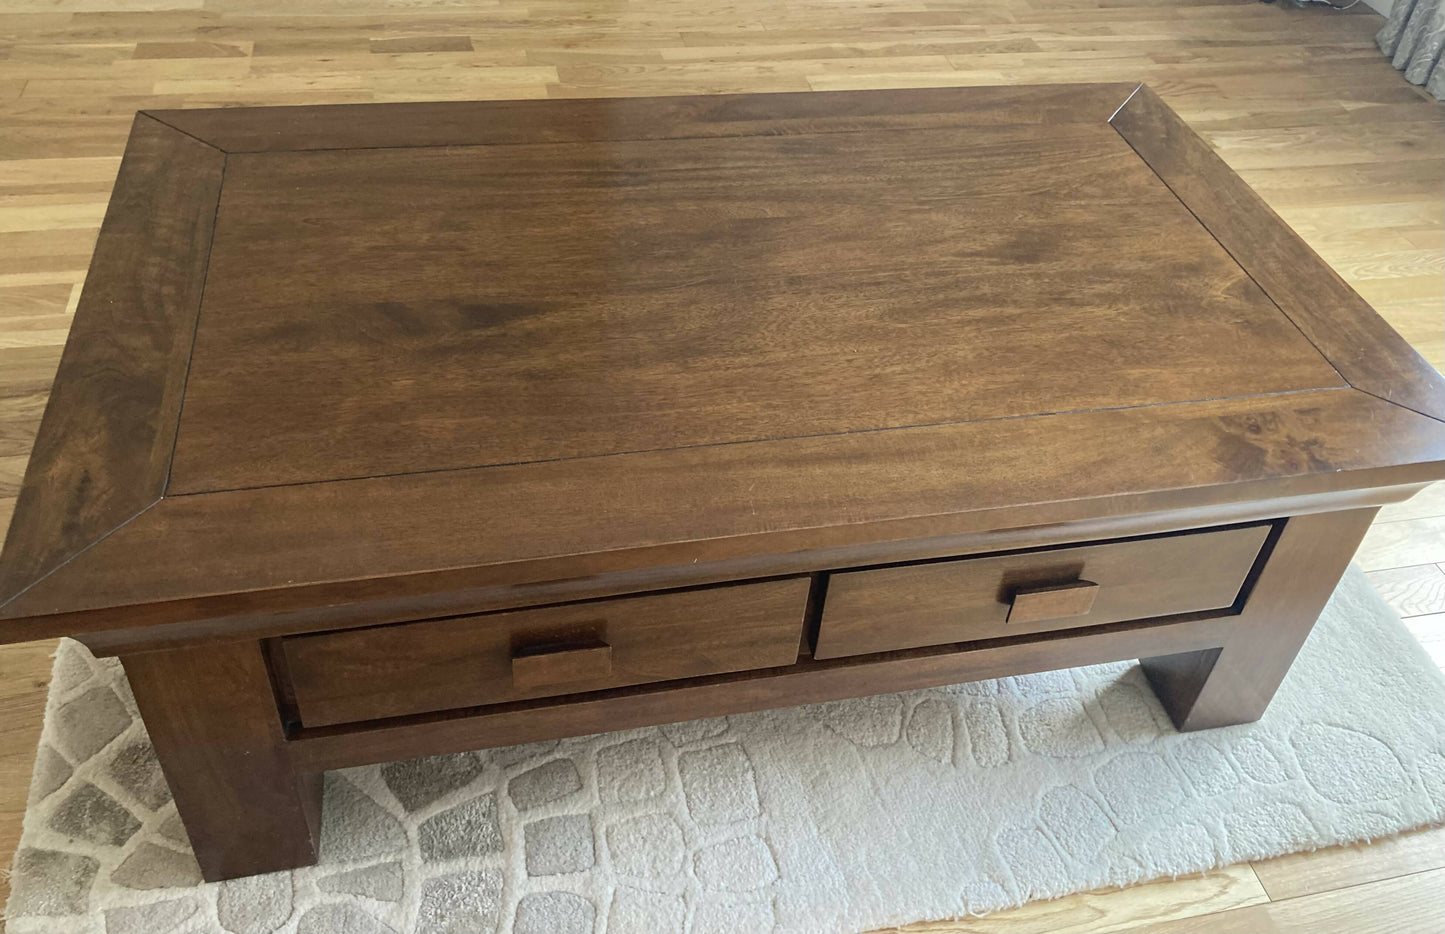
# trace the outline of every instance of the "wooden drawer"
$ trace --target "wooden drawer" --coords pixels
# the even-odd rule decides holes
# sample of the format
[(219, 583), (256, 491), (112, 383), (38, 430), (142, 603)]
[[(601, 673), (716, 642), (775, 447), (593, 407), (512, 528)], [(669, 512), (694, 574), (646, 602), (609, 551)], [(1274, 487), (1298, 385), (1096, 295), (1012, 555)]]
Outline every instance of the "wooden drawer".
[(284, 659), (302, 724), (315, 726), (498, 703), (734, 671), (788, 665), (797, 661), (810, 585), (809, 578), (790, 579), (292, 637), (283, 640)]
[(1244, 527), (831, 574), (814, 656), (821, 659), (1038, 632), (1227, 607), (1232, 605), (1268, 534), (1269, 524)]

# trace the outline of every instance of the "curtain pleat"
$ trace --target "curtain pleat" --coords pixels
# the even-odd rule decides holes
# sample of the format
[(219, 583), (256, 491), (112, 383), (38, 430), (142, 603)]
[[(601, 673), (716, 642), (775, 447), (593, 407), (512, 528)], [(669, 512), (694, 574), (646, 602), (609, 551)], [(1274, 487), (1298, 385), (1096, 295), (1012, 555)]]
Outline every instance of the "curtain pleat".
[(1445, 47), (1445, 7), (1440, 0), (1396, 0), (1386, 23), (1376, 36), (1376, 43), (1411, 83), (1424, 86), (1435, 98), (1445, 99), (1445, 65), (1442, 61), (1442, 51)]

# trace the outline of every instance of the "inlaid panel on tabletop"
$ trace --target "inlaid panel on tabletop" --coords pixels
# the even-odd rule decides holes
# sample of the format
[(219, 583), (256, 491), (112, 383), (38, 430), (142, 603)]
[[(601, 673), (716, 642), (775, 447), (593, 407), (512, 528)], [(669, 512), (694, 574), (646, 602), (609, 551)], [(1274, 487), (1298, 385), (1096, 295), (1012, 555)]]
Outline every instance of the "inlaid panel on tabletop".
[(695, 140), (604, 140), (559, 144), (241, 154), (231, 156), (170, 486), (171, 494), (917, 425), (1257, 394), (1341, 384), (1338, 376), (1107, 123), (941, 128)]

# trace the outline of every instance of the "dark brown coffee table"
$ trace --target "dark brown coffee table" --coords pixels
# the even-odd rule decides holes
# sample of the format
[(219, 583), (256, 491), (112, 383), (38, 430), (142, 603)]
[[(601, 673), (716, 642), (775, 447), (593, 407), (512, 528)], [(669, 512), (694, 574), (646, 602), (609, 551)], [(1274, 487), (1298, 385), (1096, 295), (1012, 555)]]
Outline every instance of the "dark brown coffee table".
[(1261, 715), (1378, 507), (1445, 475), (1445, 383), (1149, 90), (1125, 84), (646, 99), (237, 109), (138, 114), (0, 565), (0, 639), (73, 635), (101, 655), (120, 655), (207, 880), (303, 865), (314, 859), (323, 769), (1140, 656), (1180, 730), (1248, 721)]

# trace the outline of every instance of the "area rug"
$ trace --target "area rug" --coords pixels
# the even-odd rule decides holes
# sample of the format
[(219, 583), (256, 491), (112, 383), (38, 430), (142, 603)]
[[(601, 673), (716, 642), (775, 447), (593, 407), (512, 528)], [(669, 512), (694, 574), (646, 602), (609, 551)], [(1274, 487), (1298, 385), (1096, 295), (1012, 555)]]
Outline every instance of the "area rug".
[(203, 885), (121, 671), (67, 641), (59, 652), (7, 912), (10, 932), (381, 934), (584, 934), (830, 934), (982, 913), (1101, 886), (1121, 886), (1319, 846), (1387, 835), (1445, 819), (1445, 680), (1359, 571), (1350, 569), (1263, 722), (1183, 736), (1174, 732), (1134, 664), (1122, 663), (328, 773), (321, 863), (315, 868)]

